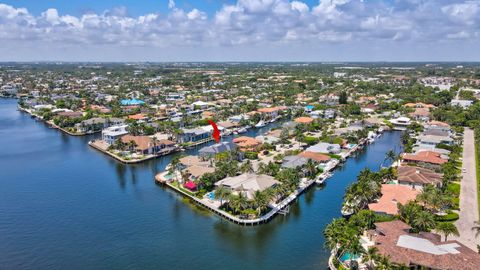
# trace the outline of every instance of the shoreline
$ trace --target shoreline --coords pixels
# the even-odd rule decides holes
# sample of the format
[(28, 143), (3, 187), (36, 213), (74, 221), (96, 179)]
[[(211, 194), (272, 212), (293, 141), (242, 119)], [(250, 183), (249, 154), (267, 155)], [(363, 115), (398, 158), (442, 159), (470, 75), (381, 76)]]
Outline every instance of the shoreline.
[[(273, 207), (269, 212), (262, 216), (254, 219), (245, 219), (237, 217), (229, 213), (219, 209), (213, 204), (206, 199), (202, 199), (191, 195), (170, 183), (159, 178), (156, 177), (165, 172), (165, 170), (154, 176), (154, 183), (161, 185), (165, 185), (181, 195), (187, 197), (198, 205), (211, 211), (222, 218), (234, 223), (234, 224), (248, 226), (254, 226), (268, 223), (270, 221), (285, 208), (295, 201), (303, 193), (312, 187), (316, 182), (317, 177), (313, 179), (309, 179), (300, 184), (298, 188), (284, 199)], [(368, 139), (364, 139), (346, 153), (344, 157), (336, 162), (331, 166), (325, 169), (319, 176), (322, 177), (326, 180), (329, 174), (333, 174), (333, 172), (342, 161), (344, 161), (360, 149), (362, 149), (367, 145), (371, 143)]]
[(122, 163), (127, 164), (134, 164), (157, 158), (168, 155), (174, 153), (178, 152), (181, 150), (168, 151), (164, 154), (150, 155), (140, 159), (133, 159), (129, 160), (125, 159), (103, 149), (99, 146), (95, 144), (95, 140), (88, 142), (88, 145), (104, 154), (109, 156)]

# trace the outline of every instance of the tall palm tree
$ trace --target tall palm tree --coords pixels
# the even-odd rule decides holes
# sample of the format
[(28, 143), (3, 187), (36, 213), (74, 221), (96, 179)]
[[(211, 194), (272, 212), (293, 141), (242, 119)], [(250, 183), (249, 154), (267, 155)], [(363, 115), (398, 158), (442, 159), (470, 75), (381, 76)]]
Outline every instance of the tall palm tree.
[(228, 203), (231, 208), (235, 213), (239, 213), (240, 212), (246, 208), (248, 204), (248, 201), (244, 194), (240, 192), (238, 195), (233, 195), (232, 193), (229, 197), (229, 201)]
[(381, 169), (386, 161), (390, 161), (394, 162), (395, 161), (397, 157), (396, 153), (392, 150), (389, 150), (385, 155), (384, 160), (381, 162), (380, 167)]
[(231, 190), (227, 188), (222, 185), (223, 186), (218, 187), (215, 191), (215, 197), (219, 199), (220, 199), (220, 205), (223, 205), (223, 200), (224, 200), (230, 197), (231, 193)]
[(262, 212), (267, 208), (269, 200), (266, 193), (259, 191), (255, 191), (253, 200), (253, 204), (257, 211), (257, 216), (260, 217)]
[(377, 247), (373, 246), (374, 247), (370, 247), (365, 253), (363, 258), (364, 262), (368, 265), (369, 269), (374, 269), (375, 267), (375, 261), (379, 258), (378, 249)]
[(317, 171), (318, 170), (316, 165), (314, 161), (311, 159), (309, 159), (305, 165), (305, 168), (310, 179), (311, 179), (315, 178)]
[(252, 164), (250, 160), (248, 160), (242, 164), (240, 168), (240, 171), (243, 173), (252, 173), (254, 172)]
[(445, 237), (445, 241), (447, 241), (448, 236), (451, 235), (459, 236), (459, 233), (457, 228), (453, 223), (449, 222), (438, 222), (435, 229), (439, 232), (443, 234)]
[(150, 142), (152, 145), (153, 149), (153, 153), (155, 156), (157, 152), (157, 148), (159, 141), (156, 137), (157, 136), (152, 136)]
[(476, 233), (475, 237), (477, 238), (480, 234), (480, 221), (475, 221), (474, 224), (475, 224), (472, 228), (472, 230), (476, 231)]
[(427, 232), (431, 230), (431, 229), (435, 227), (435, 222), (434, 215), (429, 212), (425, 211), (421, 211), (419, 212), (418, 212), (413, 221), (413, 224), (416, 229), (420, 231), (424, 231)]

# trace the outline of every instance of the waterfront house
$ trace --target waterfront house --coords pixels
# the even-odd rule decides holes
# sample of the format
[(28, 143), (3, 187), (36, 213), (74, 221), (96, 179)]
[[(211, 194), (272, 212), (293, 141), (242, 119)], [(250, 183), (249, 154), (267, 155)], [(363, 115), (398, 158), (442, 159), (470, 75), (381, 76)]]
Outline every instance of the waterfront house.
[(268, 175), (250, 173), (246, 173), (236, 176), (232, 177), (228, 177), (215, 183), (216, 187), (222, 186), (227, 188), (231, 190), (235, 194), (243, 193), (248, 199), (253, 199), (255, 191), (263, 191), (276, 185), (280, 183), (272, 177)]
[(199, 156), (204, 159), (208, 159), (213, 158), (218, 154), (230, 152), (229, 153), (235, 152), (238, 146), (231, 142), (221, 142), (216, 144), (209, 146), (204, 147), (199, 150)]
[(414, 166), (410, 166), (404, 165), (406, 166), (399, 166), (397, 169), (397, 178), (398, 184), (408, 186), (419, 190), (423, 189), (427, 185), (434, 185), (438, 187), (442, 186), (442, 179), (443, 175), (432, 170), (425, 168)]
[(381, 191), (382, 195), (376, 202), (368, 204), (368, 208), (373, 211), (377, 213), (393, 215), (397, 215), (398, 213), (397, 203), (404, 205), (410, 201), (413, 201), (419, 193), (419, 191), (408, 186), (392, 184), (382, 184)]
[(249, 120), (250, 118), (250, 116), (246, 114), (243, 114), (239, 115), (231, 116), (229, 119), (230, 122), (239, 124), (242, 120), (242, 119), (245, 120)]
[(327, 163), (331, 160), (330, 156), (329, 156), (325, 154), (308, 151), (304, 151), (299, 154), (299, 156), (309, 159), (313, 159), (312, 160), (318, 163)]
[(237, 123), (232, 122), (228, 121), (220, 121), (216, 123), (219, 128), (222, 128), (226, 130), (232, 130), (239, 126), (239, 124)]
[(185, 175), (189, 180), (194, 181), (195, 181), (199, 179), (205, 174), (209, 173), (213, 173), (215, 172), (215, 168), (206, 166), (194, 165), (190, 166), (189, 166), (182, 170), (184, 176)]
[(281, 111), (286, 110), (287, 108), (283, 106), (276, 106), (278, 107), (273, 107), (261, 108), (256, 111), (260, 113), (261, 113), (263, 118), (266, 119), (272, 119), (278, 117)]
[(78, 118), (83, 117), (83, 113), (82, 112), (72, 111), (60, 111), (62, 112), (58, 112), (57, 115), (58, 116), (69, 118)]
[(324, 153), (339, 154), (341, 151), (341, 146), (338, 144), (333, 144), (322, 142), (319, 143), (310, 147), (305, 150), (307, 151), (317, 153)]
[(399, 118), (392, 119), (391, 118), (390, 123), (394, 125), (394, 129), (397, 130), (406, 130), (406, 129), (411, 123), (411, 119), (407, 117), (397, 117)]
[(127, 127), (128, 129), (128, 125), (120, 125), (118, 126), (112, 126), (102, 130), (102, 140), (106, 142), (107, 144), (112, 145), (116, 140), (125, 135), (128, 134)]
[(157, 140), (149, 136), (141, 136), (125, 135), (121, 137), (123, 143), (127, 144), (131, 142), (135, 142), (135, 146), (132, 150), (140, 154), (146, 155), (150, 154), (154, 154), (167, 153), (175, 150), (175, 143), (171, 141), (167, 140)]
[(254, 151), (258, 149), (261, 145), (262, 143), (256, 139), (251, 137), (243, 136), (235, 138), (234, 138), (232, 142), (236, 144), (242, 151)]
[(403, 265), (411, 269), (438, 269), (461, 270), (477, 270), (480, 263), (480, 255), (459, 242), (455, 240), (442, 241), (440, 235), (426, 232), (415, 233), (411, 233), (411, 227), (402, 221), (398, 220), (394, 221), (375, 223), (375, 229), (366, 231), (361, 241), (366, 249), (370, 247), (376, 247), (379, 254), (388, 257), (390, 262), (396, 265)]
[(82, 122), (75, 124), (75, 128), (78, 133), (92, 133), (99, 132), (110, 125), (108, 119), (104, 118), (90, 118), (92, 119), (83, 120)]
[(301, 168), (307, 164), (309, 159), (308, 158), (297, 155), (290, 155), (292, 156), (287, 156), (283, 158), (283, 161), (281, 167), (284, 168), (289, 168), (296, 169)]
[(201, 127), (197, 128), (193, 128), (189, 129), (185, 128), (181, 129), (182, 133), (177, 136), (177, 138), (178, 142), (182, 143), (186, 143), (190, 142), (194, 143), (203, 140), (209, 139), (211, 136), (212, 131), (204, 127)]

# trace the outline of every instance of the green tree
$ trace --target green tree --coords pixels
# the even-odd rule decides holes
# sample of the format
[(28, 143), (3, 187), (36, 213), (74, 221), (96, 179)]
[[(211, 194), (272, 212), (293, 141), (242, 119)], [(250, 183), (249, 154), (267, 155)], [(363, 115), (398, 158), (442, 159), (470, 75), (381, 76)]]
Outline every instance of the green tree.
[(435, 221), (434, 216), (432, 213), (425, 211), (419, 211), (414, 218), (413, 223), (413, 227), (418, 231), (423, 231), (427, 232), (431, 230), (431, 229), (435, 227)]
[(453, 223), (449, 222), (438, 222), (435, 228), (436, 230), (437, 231), (444, 235), (445, 239), (446, 242), (448, 237), (450, 235), (460, 236), (457, 228)]

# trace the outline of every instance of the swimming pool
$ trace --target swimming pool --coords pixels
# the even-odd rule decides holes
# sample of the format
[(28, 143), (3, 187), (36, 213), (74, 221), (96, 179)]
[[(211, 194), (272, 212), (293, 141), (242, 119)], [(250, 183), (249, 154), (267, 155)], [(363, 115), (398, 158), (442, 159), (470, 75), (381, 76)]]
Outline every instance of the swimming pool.
[(212, 191), (206, 194), (207, 195), (207, 199), (208, 198), (211, 200), (215, 200), (215, 193), (216, 192)]
[(169, 173), (170, 174), (165, 174), (163, 177), (164, 179), (169, 180), (173, 178), (173, 175)]
[(351, 260), (355, 260), (359, 258), (360, 258), (360, 256), (356, 254), (352, 254), (348, 252), (344, 254), (340, 257), (340, 261), (343, 262)]

